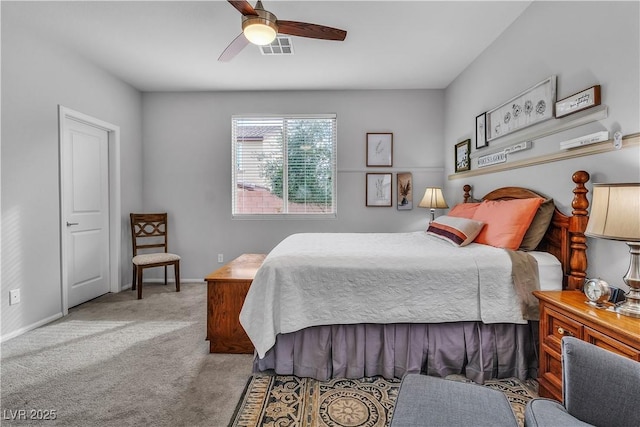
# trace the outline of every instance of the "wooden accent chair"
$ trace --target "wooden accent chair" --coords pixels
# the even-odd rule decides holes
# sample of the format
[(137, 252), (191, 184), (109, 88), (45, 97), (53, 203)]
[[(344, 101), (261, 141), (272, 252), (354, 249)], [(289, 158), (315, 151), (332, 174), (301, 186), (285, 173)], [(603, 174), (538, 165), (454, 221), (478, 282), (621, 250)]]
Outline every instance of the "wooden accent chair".
[[(143, 273), (144, 269), (156, 267), (164, 267), (164, 283), (167, 284), (167, 266), (173, 265), (175, 276), (176, 292), (180, 291), (179, 265), (180, 261), (180, 256), (172, 253), (168, 253), (168, 242), (167, 213), (131, 213), (130, 216), (133, 251), (133, 260), (132, 258), (133, 269), (132, 290), (138, 289), (138, 299), (142, 299)], [(149, 249), (155, 249), (155, 251), (148, 253)], [(139, 251), (145, 252), (147, 253), (139, 253)]]

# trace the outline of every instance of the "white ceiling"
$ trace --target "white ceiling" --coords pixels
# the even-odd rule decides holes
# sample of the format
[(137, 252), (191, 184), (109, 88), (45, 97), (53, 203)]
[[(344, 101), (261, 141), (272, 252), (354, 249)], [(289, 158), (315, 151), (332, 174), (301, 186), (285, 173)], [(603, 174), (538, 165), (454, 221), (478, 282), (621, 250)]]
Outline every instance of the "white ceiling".
[(348, 32), (345, 42), (328, 41), (293, 37), (294, 56), (263, 56), (257, 47), (249, 45), (229, 63), (217, 62), (218, 56), (241, 31), (241, 14), (225, 0), (204, 1), (94, 1), (2, 2), (2, 22), (31, 28), (47, 39), (62, 43), (142, 91), (266, 90), (395, 89), (444, 89), (530, 5), (531, 1), (295, 1), (263, 0), (264, 7), (281, 19), (314, 23), (344, 29)]

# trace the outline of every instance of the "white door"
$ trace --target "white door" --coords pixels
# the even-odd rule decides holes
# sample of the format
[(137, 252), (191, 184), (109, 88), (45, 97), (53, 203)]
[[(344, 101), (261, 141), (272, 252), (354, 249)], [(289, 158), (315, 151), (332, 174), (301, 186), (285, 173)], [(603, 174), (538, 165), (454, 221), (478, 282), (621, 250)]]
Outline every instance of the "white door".
[(66, 269), (68, 307), (73, 307), (110, 291), (109, 268), (109, 136), (107, 130), (65, 117), (62, 153), (64, 167), (62, 171), (63, 203), (62, 212), (63, 232), (65, 241), (63, 259)]

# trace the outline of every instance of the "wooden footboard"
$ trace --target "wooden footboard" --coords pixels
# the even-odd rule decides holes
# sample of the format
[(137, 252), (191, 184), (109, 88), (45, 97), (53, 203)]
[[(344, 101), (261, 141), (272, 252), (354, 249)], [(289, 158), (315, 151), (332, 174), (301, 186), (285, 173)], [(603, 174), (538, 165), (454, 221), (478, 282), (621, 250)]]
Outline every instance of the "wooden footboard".
[[(576, 184), (573, 190), (574, 196), (572, 202), (572, 215), (568, 216), (559, 211), (556, 207), (549, 227), (543, 239), (535, 250), (548, 252), (552, 254), (561, 262), (563, 271), (563, 289), (580, 289), (586, 277), (587, 263), (586, 249), (587, 249), (585, 232), (588, 220), (588, 211), (589, 203), (586, 197), (588, 191), (585, 186), (591, 176), (585, 171), (577, 171), (572, 176), (572, 180)], [(484, 196), (481, 200), (502, 200), (538, 197), (547, 198), (543, 194), (521, 187), (504, 187), (495, 190)], [(471, 194), (471, 185), (463, 185), (465, 203), (473, 200)]]

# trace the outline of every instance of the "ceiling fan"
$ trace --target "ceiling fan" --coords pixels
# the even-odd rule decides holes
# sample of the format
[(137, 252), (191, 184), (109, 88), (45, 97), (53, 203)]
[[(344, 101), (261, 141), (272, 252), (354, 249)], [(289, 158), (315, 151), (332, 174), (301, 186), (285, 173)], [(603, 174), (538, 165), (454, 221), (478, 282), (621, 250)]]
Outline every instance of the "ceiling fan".
[(260, 0), (258, 0), (254, 8), (245, 0), (228, 0), (242, 15), (242, 26), (243, 32), (233, 40), (221, 54), (218, 60), (224, 62), (230, 61), (234, 57), (248, 44), (264, 45), (269, 44), (273, 41), (278, 33), (291, 35), (295, 36), (328, 40), (343, 41), (346, 37), (346, 31), (330, 27), (303, 22), (279, 20), (274, 14), (264, 9)]

